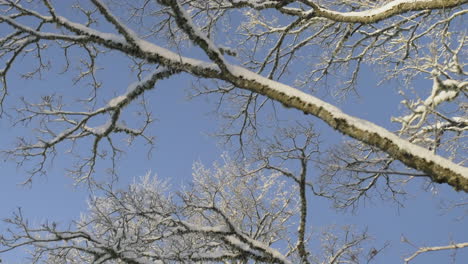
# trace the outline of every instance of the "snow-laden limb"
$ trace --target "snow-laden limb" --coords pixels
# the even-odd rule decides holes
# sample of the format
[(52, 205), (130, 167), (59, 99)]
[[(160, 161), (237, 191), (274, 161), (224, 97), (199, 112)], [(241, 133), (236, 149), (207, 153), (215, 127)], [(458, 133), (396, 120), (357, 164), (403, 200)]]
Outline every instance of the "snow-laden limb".
[[(249, 7), (257, 10), (270, 9), (275, 9), (281, 13), (293, 16), (301, 16), (305, 17), (312, 13), (316, 17), (321, 17), (338, 22), (355, 23), (369, 24), (374, 23), (408, 12), (424, 10), (430, 10), (457, 7), (468, 2), (467, 0), (401, 0), (381, 1), (381, 3), (367, 3), (363, 0), (360, 4), (364, 6), (364, 10), (356, 11), (336, 11), (331, 8), (324, 7), (317, 1), (310, 0), (286, 1), (259, 1), (239, 0), (237, 1), (221, 1), (217, 5), (213, 4), (212, 8), (227, 9)], [(306, 6), (311, 8), (309, 11), (302, 8), (293, 7), (288, 5), (295, 2), (303, 3)], [(365, 6), (370, 4), (370, 7)], [(192, 5), (196, 6), (196, 3)], [(324, 4), (329, 4), (325, 2)]]
[(423, 247), (420, 248), (410, 256), (404, 259), (405, 263), (406, 264), (410, 263), (413, 259), (417, 257), (418, 255), (423, 254), (427, 252), (439, 251), (450, 250), (455, 250), (468, 247), (468, 242), (466, 243), (454, 243), (449, 245), (443, 246)]
[(235, 66), (229, 66), (232, 75), (225, 79), (233, 83), (238, 87), (250, 90), (267, 96), (288, 106), (313, 115), (321, 119), (335, 129), (362, 142), (379, 148), (394, 158), (402, 162), (409, 167), (425, 172), (431, 177), (434, 182), (441, 183), (447, 183), (456, 189), (468, 192), (468, 168), (456, 164), (440, 156), (435, 155), (426, 149), (411, 143), (406, 140), (401, 138), (385, 129), (370, 122), (346, 114), (336, 107), (321, 100), (311, 95), (294, 88), (278, 82), (265, 78), (243, 68)]
[(319, 6), (315, 1), (307, 0), (300, 0), (304, 3), (312, 7), (312, 8), (309, 12), (314, 14), (315, 16), (322, 17), (339, 22), (369, 24), (378, 22), (385, 19), (393, 17), (397, 15), (412, 11), (428, 10), (433, 9), (442, 9), (460, 6), (468, 2), (468, 0), (399, 0), (387, 1), (387, 3), (379, 7), (369, 9), (364, 11), (344, 12), (333, 11)]

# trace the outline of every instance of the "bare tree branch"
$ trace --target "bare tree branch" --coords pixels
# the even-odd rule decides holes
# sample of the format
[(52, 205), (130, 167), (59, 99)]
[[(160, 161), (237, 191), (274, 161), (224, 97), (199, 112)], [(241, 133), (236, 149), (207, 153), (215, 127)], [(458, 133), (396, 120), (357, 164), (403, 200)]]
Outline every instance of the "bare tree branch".
[(428, 252), (435, 251), (450, 250), (454, 250), (462, 248), (468, 247), (468, 243), (455, 243), (450, 245), (444, 246), (424, 247), (419, 248), (415, 253), (414, 253), (410, 256), (404, 259), (405, 263), (409, 263), (415, 258), (419, 255)]

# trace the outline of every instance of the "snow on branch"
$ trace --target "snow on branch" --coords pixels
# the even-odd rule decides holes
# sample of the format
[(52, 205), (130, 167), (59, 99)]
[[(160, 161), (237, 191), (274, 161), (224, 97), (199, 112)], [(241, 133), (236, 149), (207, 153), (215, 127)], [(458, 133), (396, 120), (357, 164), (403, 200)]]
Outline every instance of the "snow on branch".
[(373, 23), (408, 12), (415, 11), (435, 9), (442, 9), (460, 6), (468, 2), (468, 0), (396, 0), (390, 1), (382, 6), (363, 11), (345, 12), (340, 12), (331, 10), (321, 7), (313, 1), (309, 0), (302, 0), (302, 2), (312, 7), (312, 10), (306, 12), (314, 13), (315, 16), (322, 17), (339, 22), (368, 24)]
[(362, 142), (379, 148), (394, 158), (402, 162), (409, 167), (425, 172), (431, 177), (434, 182), (441, 183), (447, 183), (456, 189), (468, 192), (468, 168), (456, 164), (440, 156), (435, 155), (426, 149), (411, 143), (401, 138), (385, 129), (370, 122), (346, 114), (336, 107), (321, 100), (311, 95), (294, 88), (278, 82), (265, 78), (243, 68), (231, 65), (229, 68), (231, 70), (232, 76), (225, 78), (241, 88), (247, 89), (267, 96), (288, 106), (313, 115), (321, 119), (335, 129)]
[(405, 263), (406, 264), (410, 263), (411, 261), (419, 255), (425, 253), (434, 251), (453, 250), (459, 249), (463, 248), (468, 247), (468, 243), (455, 243), (445, 246), (422, 247), (410, 256), (404, 259)]

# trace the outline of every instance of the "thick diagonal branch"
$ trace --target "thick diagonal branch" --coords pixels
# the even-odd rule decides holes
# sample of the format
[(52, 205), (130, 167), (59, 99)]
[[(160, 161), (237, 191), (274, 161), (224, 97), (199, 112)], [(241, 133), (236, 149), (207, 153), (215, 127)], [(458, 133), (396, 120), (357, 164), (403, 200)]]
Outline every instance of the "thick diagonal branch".
[(468, 2), (468, 0), (399, 0), (391, 1), (383, 6), (363, 11), (347, 12), (340, 12), (331, 10), (321, 7), (313, 1), (307, 0), (300, 1), (312, 7), (312, 10), (305, 13), (313, 12), (318, 17), (323, 17), (337, 22), (369, 24), (374, 23), (408, 12), (426, 10), (451, 8), (460, 6)]

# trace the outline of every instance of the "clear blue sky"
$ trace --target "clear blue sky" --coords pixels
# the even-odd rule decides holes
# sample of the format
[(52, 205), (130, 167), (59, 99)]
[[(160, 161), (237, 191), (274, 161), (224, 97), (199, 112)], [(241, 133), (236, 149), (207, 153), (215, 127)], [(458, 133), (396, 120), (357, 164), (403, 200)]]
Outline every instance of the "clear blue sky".
[[(207, 96), (189, 101), (185, 98), (193, 80), (186, 75), (179, 75), (173, 79), (159, 83), (155, 91), (149, 92), (146, 96), (150, 103), (151, 110), (157, 119), (150, 131), (156, 138), (156, 145), (150, 159), (146, 155), (148, 149), (141, 144), (133, 145), (122, 158), (118, 168), (122, 187), (149, 170), (170, 181), (176, 189), (190, 180), (193, 161), (201, 161), (207, 166), (217, 159), (225, 149), (217, 144), (216, 139), (206, 135), (216, 131), (220, 123), (212, 113), (214, 106)], [(461, 211), (447, 212), (439, 209), (441, 198), (448, 201), (460, 199), (466, 195), (457, 193), (446, 186), (438, 186), (440, 191), (437, 195), (421, 189), (422, 183), (416, 180), (410, 184), (408, 200), (404, 202), (405, 208), (399, 208), (393, 203), (376, 201), (361, 207), (355, 214), (334, 212), (329, 202), (323, 199), (311, 197), (310, 210), (311, 229), (317, 231), (329, 224), (343, 225), (354, 224), (359, 230), (368, 227), (369, 234), (375, 238), (375, 245), (377, 249), (387, 241), (391, 243), (377, 263), (401, 263), (402, 256), (410, 254), (416, 249), (400, 242), (401, 234), (419, 246), (447, 245), (451, 242), (465, 242), (468, 237), (467, 218), (458, 220)], [(82, 212), (86, 210), (86, 199), (90, 194), (84, 186), (73, 187), (73, 181), (65, 175), (65, 169), (72, 161), (70, 155), (63, 155), (64, 149), (60, 149), (57, 157), (45, 176), (36, 177), (31, 188), (18, 185), (26, 177), (25, 168), (17, 168), (13, 162), (2, 160), (0, 164), (0, 218), (9, 217), (16, 207), (21, 207), (32, 223), (40, 223), (46, 219), (66, 223), (73, 219), (77, 219)], [(390, 117), (397, 114), (397, 104), (401, 99), (392, 85), (376, 87), (378, 80), (375, 74), (364, 68), (359, 87), (361, 97), (351, 99), (341, 106), (346, 112), (374, 122), (387, 128), (391, 127)], [(18, 80), (17, 76), (11, 76), (9, 85), (12, 92), (5, 106), (13, 107), (19, 103), (18, 96), (25, 93), (31, 97), (46, 95), (52, 90), (63, 93), (70, 97), (82, 93), (83, 86), (71, 86), (68, 75), (58, 77), (55, 73), (61, 67), (56, 67), (41, 80)], [(106, 68), (99, 75), (104, 84), (102, 90), (103, 96), (109, 97), (126, 90), (126, 86), (135, 80), (127, 70), (128, 62), (117, 56), (109, 56), (100, 64)], [(32, 126), (12, 128), (9, 121), (4, 118), (0, 120), (0, 149), (6, 149), (14, 146), (16, 135), (27, 135), (31, 133)], [(344, 139), (340, 134), (323, 125), (321, 121), (311, 116), (304, 117), (300, 111), (288, 110), (287, 115), (302, 120), (312, 120), (322, 134), (326, 135), (327, 144), (333, 144)], [(413, 263), (424, 263), (428, 264), (447, 263), (451, 260), (447, 253), (430, 253), (418, 257)], [(10, 254), (0, 256), (4, 263), (28, 263), (20, 259), (25, 256), (18, 250)], [(26, 59), (14, 67), (12, 74), (20, 73), (29, 66), (30, 61)], [(466, 249), (458, 252), (456, 263), (465, 263), (468, 253)], [(5, 225), (0, 222), (0, 230), (4, 231)], [(431, 85), (421, 80), (420, 85)], [(61, 56), (57, 52), (49, 55)]]

